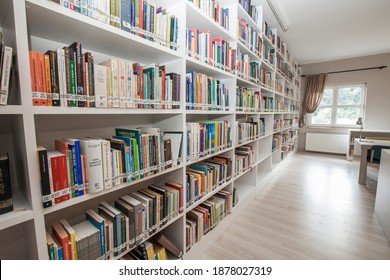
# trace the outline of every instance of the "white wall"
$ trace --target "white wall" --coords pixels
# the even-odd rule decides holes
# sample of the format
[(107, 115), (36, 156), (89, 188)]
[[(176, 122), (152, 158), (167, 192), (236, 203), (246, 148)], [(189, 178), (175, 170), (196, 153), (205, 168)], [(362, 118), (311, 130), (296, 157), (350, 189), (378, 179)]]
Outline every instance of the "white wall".
[[(373, 70), (334, 74), (327, 75), (326, 84), (360, 83), (365, 82), (367, 85), (366, 108), (364, 122), (364, 129), (390, 130), (390, 52), (384, 54), (376, 55), (326, 62), (302, 65), (302, 74), (306, 75), (323, 73), (353, 69), (357, 69), (387, 65), (387, 68), (380, 70)], [(347, 129), (328, 129), (304, 127), (299, 130), (299, 141), (298, 148), (303, 150), (305, 146), (305, 132), (340, 133), (347, 133)], [(302, 101), (305, 88), (305, 78), (302, 79), (301, 99)]]

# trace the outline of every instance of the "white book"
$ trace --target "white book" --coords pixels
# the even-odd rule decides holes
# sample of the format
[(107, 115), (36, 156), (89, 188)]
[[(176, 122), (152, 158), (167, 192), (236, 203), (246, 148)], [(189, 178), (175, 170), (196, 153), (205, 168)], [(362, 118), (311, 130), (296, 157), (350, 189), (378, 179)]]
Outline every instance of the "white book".
[(133, 79), (133, 62), (129, 61), (126, 61), (126, 107), (129, 108), (135, 108), (135, 104), (133, 101), (135, 98), (135, 92), (133, 86), (134, 80), (136, 79)]
[(110, 85), (111, 85), (110, 90), (110, 95), (113, 109), (114, 108), (119, 108), (119, 77), (118, 60), (116, 59), (108, 59), (100, 64), (106, 66), (110, 69), (111, 73), (111, 80), (112, 78)]
[(107, 189), (112, 188), (113, 184), (112, 183), (112, 157), (111, 152), (110, 141), (109, 140), (101, 139), (102, 154), (103, 170), (104, 188)]
[(94, 74), (95, 96), (95, 106), (98, 108), (104, 107), (102, 108), (108, 107), (107, 84), (107, 67), (103, 65), (95, 64), (94, 67)]
[(0, 51), (4, 52), (1, 55), (3, 56), (2, 61), (2, 65), (0, 65), (1, 69), (0, 73), (1, 73), (0, 95), (0, 105), (7, 105), (9, 92), (9, 84), (10, 78), (11, 72), (10, 74), (12, 63), (12, 56), (13, 48), (8, 46), (4, 46), (4, 49)]
[(64, 82), (62, 72), (63, 74), (64, 69), (64, 65), (62, 60), (61, 49), (62, 51), (61, 47), (56, 49), (57, 57), (58, 76), (58, 86), (60, 97), (60, 102), (61, 106), (66, 106), (67, 104), (66, 98), (64, 99), (66, 92), (63, 91), (64, 88), (63, 87)]
[(118, 59), (118, 69), (119, 89), (119, 107), (122, 108), (126, 108), (127, 102), (126, 98), (127, 94), (127, 81), (126, 83), (127, 78), (126, 77), (127, 73), (126, 68), (127, 64), (125, 60), (120, 59), (119, 61)]
[(89, 189), (90, 193), (96, 193), (102, 191), (104, 188), (104, 183), (103, 172), (101, 140), (97, 139), (84, 139), (80, 141), (80, 149), (81, 153), (86, 155), (87, 166), (86, 167), (88, 174)]

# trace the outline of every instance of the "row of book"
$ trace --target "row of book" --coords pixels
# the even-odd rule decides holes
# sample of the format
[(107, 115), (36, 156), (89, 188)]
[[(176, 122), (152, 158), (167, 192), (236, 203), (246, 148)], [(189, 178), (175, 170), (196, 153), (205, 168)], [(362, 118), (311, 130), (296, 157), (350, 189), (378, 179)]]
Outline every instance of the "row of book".
[(292, 127), (292, 126), (297, 124), (297, 117), (296, 117), (292, 119), (277, 119), (279, 118), (274, 119), (273, 127), (274, 131), (277, 131), (282, 129), (286, 129)]
[(290, 112), (292, 113), (297, 112), (297, 106), (293, 104), (292, 104), (277, 100), (275, 100), (274, 109), (275, 112)]
[(260, 12), (258, 8), (256, 6), (252, 4), (252, 0), (239, 0), (240, 5), (241, 5), (248, 14), (254, 21), (257, 24), (259, 24), (260, 20)]
[(115, 136), (107, 139), (89, 138), (82, 139), (68, 138), (55, 141), (55, 151), (48, 151), (43, 147), (38, 147), (43, 206), (45, 208), (88, 193), (96, 193), (132, 181), (147, 177), (176, 165), (180, 156), (182, 133), (174, 132), (164, 132), (159, 128), (144, 128), (133, 129), (115, 129)]
[(252, 146), (248, 145), (244, 145), (239, 147), (235, 149), (235, 176), (239, 176), (242, 173), (250, 169), (254, 164), (256, 160), (255, 153)]
[(10, 168), (10, 162), (8, 153), (4, 154), (1, 154), (0, 157), (0, 215), (3, 214), (13, 211), (13, 206), (12, 189), (11, 185)]
[(196, 163), (189, 165), (186, 169), (186, 187), (187, 195), (186, 200), (187, 208), (200, 200), (208, 194), (230, 180), (232, 175), (232, 161), (231, 157), (225, 156), (217, 156), (212, 158), (205, 161)]
[(204, 74), (198, 73), (194, 71), (186, 72), (186, 109), (193, 110), (215, 110), (222, 111), (229, 110), (229, 90), (225, 84), (221, 81), (213, 78)]
[(236, 87), (236, 109), (237, 111), (252, 112), (260, 112), (265, 110), (265, 106), (264, 97), (260, 92), (261, 91), (257, 91), (243, 87)]
[(273, 72), (266, 69), (267, 68), (261, 67), (260, 81), (261, 85), (271, 90), (273, 90), (275, 87), (275, 80), (273, 76)]
[(13, 48), (4, 44), (3, 39), (3, 35), (1, 31), (0, 32), (0, 105), (7, 105), (8, 103), (8, 99), (10, 91), (10, 83), (12, 71), (13, 61)]
[(264, 35), (268, 38), (269, 42), (272, 44), (272, 48), (274, 48), (275, 40), (275, 35), (272, 30), (270, 25), (265, 21), (264, 20), (262, 30)]
[(145, 66), (125, 60), (112, 58), (98, 64), (94, 62), (94, 58), (90, 51), (83, 53), (80, 41), (72, 44), (55, 50), (48, 50), (45, 54), (31, 51), (29, 52), (32, 94), (33, 94), (33, 106), (91, 107), (116, 108), (145, 108), (174, 109), (180, 107), (180, 79), (180, 74), (172, 73), (167, 73), (164, 65), (154, 64)]
[(257, 32), (257, 30), (247, 23), (244, 19), (240, 19), (238, 25), (238, 39), (251, 50), (260, 58), (261, 57), (261, 53), (263, 49), (263, 44), (262, 35)]
[(275, 50), (273, 46), (269, 42), (265, 40), (263, 43), (262, 47), (262, 58), (269, 64), (273, 66), (275, 65)]
[(98, 1), (78, 0), (74, 1), (70, 0), (52, 0), (71, 10), (75, 11), (104, 23), (121, 29), (127, 32), (138, 35), (141, 37), (172, 49), (177, 50), (178, 32), (178, 20), (176, 16), (170, 15), (167, 10), (161, 7), (157, 7), (156, 3), (146, 0), (102, 0)]
[[(150, 185), (135, 192), (121, 197), (110, 204), (105, 201), (100, 202), (97, 211), (90, 209), (85, 212), (86, 220), (82, 222), (72, 226), (64, 219), (54, 222), (51, 226), (51, 233), (47, 231), (47, 236), (48, 242), (47, 246), (50, 259), (80, 260), (111, 259), (131, 249), (147, 240), (163, 226), (183, 212), (183, 186), (175, 182), (167, 182), (164, 186)], [(59, 253), (59, 247), (62, 247), (62, 257)]]
[(190, 211), (186, 215), (186, 248), (187, 252), (197, 243), (202, 239), (204, 235), (211, 231), (226, 215), (231, 213), (233, 205), (232, 195), (230, 192), (222, 190), (218, 192), (213, 196)]
[(229, 42), (225, 40), (220, 37), (214, 38), (211, 35), (209, 31), (204, 31), (202, 32), (196, 29), (192, 29), (186, 28), (186, 50), (188, 56), (228, 72), (232, 72), (234, 68), (234, 61), (235, 50), (232, 49)]
[(231, 138), (231, 124), (227, 121), (200, 121), (198, 122), (192, 122), (186, 124), (187, 130), (187, 160), (195, 160), (201, 158), (205, 156), (210, 155), (222, 150), (226, 149), (232, 145)]
[(168, 260), (168, 252), (177, 258), (182, 258), (182, 251), (165, 235), (159, 232), (150, 239), (140, 244), (135, 248), (128, 253), (122, 256), (119, 260)]
[(265, 119), (260, 117), (259, 121), (255, 121), (252, 117), (247, 119), (241, 120), (237, 120), (236, 123), (236, 132), (237, 130), (236, 139), (236, 143), (240, 144), (244, 143), (248, 141), (254, 140), (260, 137), (265, 135)]
[(229, 30), (229, 24), (230, 20), (229, 13), (229, 8), (225, 8), (221, 6), (218, 0), (188, 0), (189, 2), (194, 4), (197, 7), (205, 14), (213, 19), (214, 21), (227, 30)]

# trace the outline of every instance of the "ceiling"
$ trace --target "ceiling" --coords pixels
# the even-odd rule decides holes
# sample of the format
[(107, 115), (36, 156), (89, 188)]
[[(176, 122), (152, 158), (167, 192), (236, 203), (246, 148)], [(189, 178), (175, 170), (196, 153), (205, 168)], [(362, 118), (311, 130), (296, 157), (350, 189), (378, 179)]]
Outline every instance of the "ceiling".
[[(278, 7), (282, 16), (287, 22), (289, 27), (287, 31), (280, 36), (287, 42), (287, 47), (294, 56), (300, 65), (369, 55), (390, 52), (390, 0), (272, 0)], [(279, 26), (275, 18), (273, 17), (267, 19), (271, 24), (271, 26)], [(265, 6), (265, 14), (271, 13), (269, 8)], [(278, 29), (278, 34), (281, 30), (282, 29)]]

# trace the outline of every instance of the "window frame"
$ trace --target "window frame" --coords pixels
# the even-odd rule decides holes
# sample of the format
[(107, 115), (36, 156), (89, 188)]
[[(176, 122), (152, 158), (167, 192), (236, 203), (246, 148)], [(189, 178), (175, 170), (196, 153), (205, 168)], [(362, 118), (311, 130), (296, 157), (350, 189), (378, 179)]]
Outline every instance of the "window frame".
[[(347, 124), (336, 124), (337, 112), (338, 108), (359, 108), (361, 113), (360, 113), (359, 117), (363, 117), (362, 118), (364, 122), (365, 116), (365, 109), (367, 90), (367, 83), (349, 83), (347, 84), (332, 84), (324, 86), (324, 91), (329, 88), (333, 89), (332, 105), (323, 105), (318, 107), (316, 111), (320, 108), (331, 108), (332, 112), (331, 113), (331, 124), (312, 124), (312, 114), (308, 114), (308, 127), (334, 128), (358, 128), (361, 126), (354, 124), (349, 125)], [(339, 89), (347, 87), (362, 87), (362, 101), (360, 105), (337, 105), (338, 101)]]

